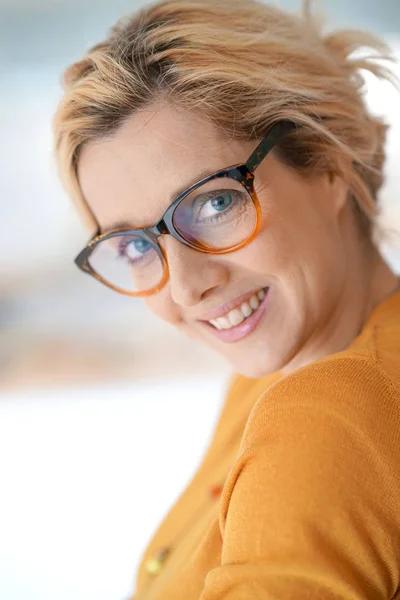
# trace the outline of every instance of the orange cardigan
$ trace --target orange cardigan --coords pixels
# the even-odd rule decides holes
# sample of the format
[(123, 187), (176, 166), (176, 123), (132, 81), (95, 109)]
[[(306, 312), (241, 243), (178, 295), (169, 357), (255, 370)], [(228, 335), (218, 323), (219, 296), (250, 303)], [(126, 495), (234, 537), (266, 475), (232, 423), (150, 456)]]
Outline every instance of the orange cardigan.
[[(400, 292), (376, 306), (361, 333), (348, 349), (321, 359), (284, 377), (278, 372), (258, 380), (235, 376), (208, 449), (198, 470), (151, 540), (139, 568), (135, 600), (386, 600), (400, 597)], [(166, 560), (159, 575), (147, 575), (145, 566), (161, 546), (166, 546), (184, 528), (184, 534)], [(220, 497), (206, 499), (209, 486), (225, 481)]]

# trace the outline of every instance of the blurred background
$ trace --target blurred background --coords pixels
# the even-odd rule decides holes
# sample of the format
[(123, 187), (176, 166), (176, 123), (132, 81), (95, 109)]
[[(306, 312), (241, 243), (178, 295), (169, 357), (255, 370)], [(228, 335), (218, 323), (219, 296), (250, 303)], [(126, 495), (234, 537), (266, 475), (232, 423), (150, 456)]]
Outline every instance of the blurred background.
[[(138, 0), (0, 0), (0, 512), (0, 600), (123, 600), (133, 589), (137, 562), (147, 540), (200, 461), (221, 407), (229, 368), (218, 356), (195, 344), (147, 314), (141, 301), (115, 294), (78, 271), (72, 260), (88, 239), (56, 177), (52, 153), (51, 119), (61, 92), (59, 80), (63, 69), (103, 36), (116, 19), (148, 3)], [(386, 116), (392, 127), (388, 139), (387, 181), (381, 193), (381, 225), (400, 225), (400, 126), (399, 95), (389, 86), (368, 77), (368, 101), (373, 111)], [(365, 27), (386, 37), (400, 61), (400, 0), (328, 0), (318, 3), (330, 18), (331, 26)], [(400, 273), (400, 249), (397, 241), (383, 242), (381, 251)], [(281, 0), (280, 6), (297, 9), (299, 2)], [(163, 495), (155, 494), (162, 481)]]

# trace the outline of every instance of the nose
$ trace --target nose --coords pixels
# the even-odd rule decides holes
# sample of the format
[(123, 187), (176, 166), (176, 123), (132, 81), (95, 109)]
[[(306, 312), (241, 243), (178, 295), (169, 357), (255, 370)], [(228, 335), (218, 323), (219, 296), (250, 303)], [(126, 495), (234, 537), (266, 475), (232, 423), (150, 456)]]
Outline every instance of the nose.
[(214, 290), (218, 287), (224, 285), (227, 280), (228, 274), (227, 268), (221, 261), (215, 260), (217, 257), (208, 255), (195, 250), (187, 246), (175, 239), (170, 235), (164, 235), (160, 241), (164, 248), (167, 259), (169, 270), (169, 284), (171, 296), (174, 302), (183, 307), (188, 308), (196, 305), (203, 300)]

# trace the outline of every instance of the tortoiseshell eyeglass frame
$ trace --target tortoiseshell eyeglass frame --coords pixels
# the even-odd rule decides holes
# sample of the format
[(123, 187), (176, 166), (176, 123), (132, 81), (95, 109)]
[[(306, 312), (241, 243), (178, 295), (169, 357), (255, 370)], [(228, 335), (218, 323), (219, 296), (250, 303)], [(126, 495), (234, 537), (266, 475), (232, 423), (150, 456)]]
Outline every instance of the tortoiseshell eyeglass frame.
[[(261, 227), (261, 208), (254, 187), (254, 172), (280, 139), (284, 137), (296, 127), (295, 122), (282, 120), (273, 125), (245, 163), (232, 166), (209, 175), (189, 187), (172, 202), (158, 222), (152, 226), (138, 228), (134, 227), (123, 227), (103, 233), (97, 232), (75, 259), (75, 264), (83, 271), (117, 292), (134, 297), (143, 297), (159, 292), (168, 280), (169, 272), (167, 260), (163, 249), (158, 242), (158, 238), (162, 235), (169, 234), (182, 243), (200, 252), (211, 254), (225, 254), (233, 252), (242, 248), (248, 244), (255, 238)], [(183, 237), (175, 227), (173, 221), (174, 212), (180, 203), (197, 188), (214, 179), (227, 177), (233, 179), (240, 183), (249, 194), (254, 204), (256, 215), (256, 225), (250, 236), (239, 244), (222, 250), (213, 248), (200, 243), (195, 244), (191, 241)], [(127, 291), (117, 287), (101, 277), (91, 266), (89, 262), (90, 257), (96, 246), (103, 241), (121, 234), (122, 233), (133, 234), (149, 242), (157, 252), (164, 267), (163, 279), (156, 286), (149, 290), (138, 292)]]

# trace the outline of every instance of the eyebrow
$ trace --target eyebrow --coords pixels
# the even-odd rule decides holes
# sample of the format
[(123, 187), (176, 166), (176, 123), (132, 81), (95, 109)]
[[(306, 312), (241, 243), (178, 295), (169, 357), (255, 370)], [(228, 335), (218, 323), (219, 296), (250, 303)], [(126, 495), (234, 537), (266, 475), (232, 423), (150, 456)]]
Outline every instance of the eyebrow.
[[(218, 172), (218, 171), (223, 169), (212, 170), (206, 169), (198, 173), (196, 177), (192, 178), (186, 185), (182, 186), (173, 192), (170, 196), (170, 200), (169, 205), (178, 197), (190, 187), (204, 178)], [(113, 223), (111, 227), (107, 227), (106, 229), (100, 228), (99, 231), (100, 234), (113, 231), (113, 230), (118, 229), (130, 227), (135, 227), (135, 225), (128, 221), (119, 221), (114, 223)]]

